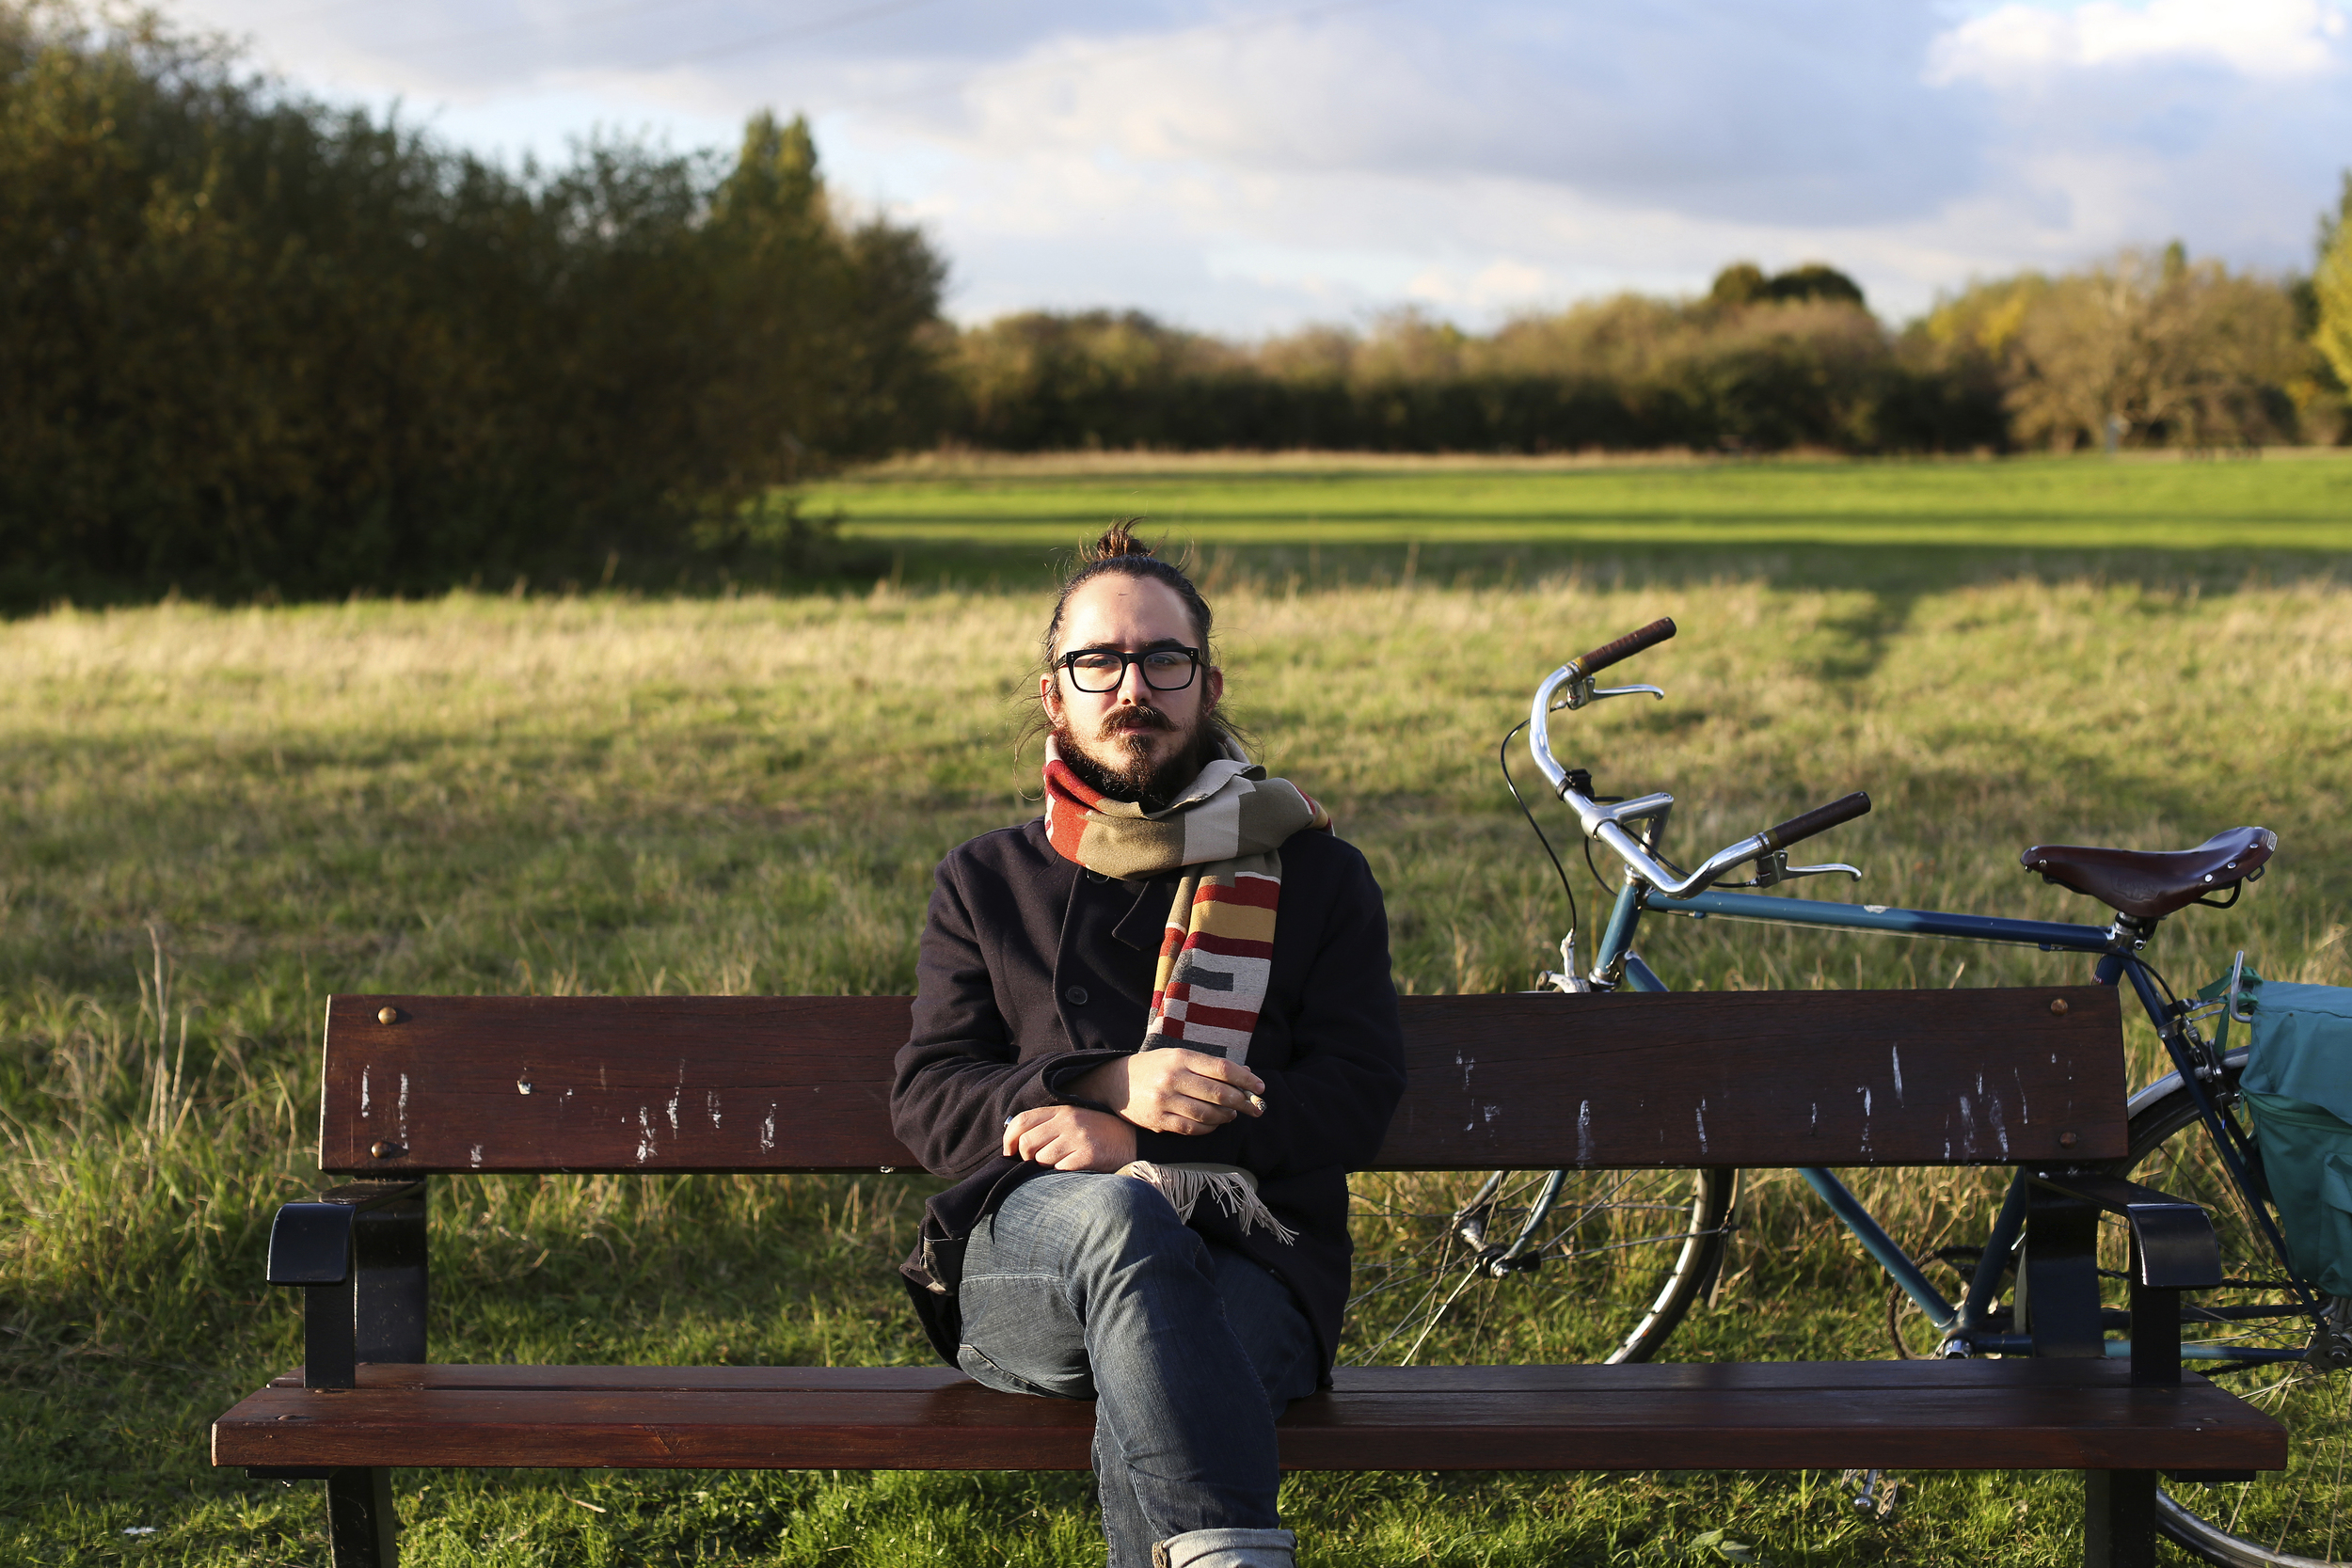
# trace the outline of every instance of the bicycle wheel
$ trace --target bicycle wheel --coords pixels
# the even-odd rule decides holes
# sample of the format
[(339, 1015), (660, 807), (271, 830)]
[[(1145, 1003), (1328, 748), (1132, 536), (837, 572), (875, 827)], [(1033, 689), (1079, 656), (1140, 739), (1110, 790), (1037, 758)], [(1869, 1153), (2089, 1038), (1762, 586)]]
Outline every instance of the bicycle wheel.
[(1356, 1279), (1339, 1359), (1357, 1365), (1642, 1361), (1655, 1354), (1712, 1278), (1720, 1262), (1735, 1172), (1710, 1168), (1667, 1170), (1363, 1174), (1353, 1180), (1351, 1230), (1357, 1243)]
[[(2316, 1326), (2309, 1316), (2288, 1311), (2295, 1299), (2284, 1284), (2286, 1270), (2252, 1220), (2201, 1124), (2186, 1091), (2174, 1078), (2142, 1092), (2130, 1125), (2130, 1155), (2116, 1173), (2206, 1206), (2219, 1235), (2226, 1287), (2190, 1294), (2184, 1307), (2184, 1347), (2223, 1354), (2222, 1360), (2191, 1358), (2185, 1364), (2280, 1419), (2289, 1432), (2289, 1468), (2245, 1483), (2174, 1486), (2159, 1497), (2159, 1525), (2167, 1536), (2206, 1560), (2237, 1568), (2352, 1562), (2352, 1518), (2343, 1513), (2345, 1489), (2352, 1481), (2352, 1373), (2299, 1358)], [(2127, 1242), (2119, 1221), (2103, 1234), (2101, 1262), (2111, 1305), (2122, 1305)], [(2244, 1054), (2230, 1059), (2222, 1093), (2233, 1103)], [(2287, 1360), (2231, 1361), (2234, 1353), (2296, 1353)], [(2216, 1308), (2256, 1314), (2217, 1322), (2197, 1316)]]

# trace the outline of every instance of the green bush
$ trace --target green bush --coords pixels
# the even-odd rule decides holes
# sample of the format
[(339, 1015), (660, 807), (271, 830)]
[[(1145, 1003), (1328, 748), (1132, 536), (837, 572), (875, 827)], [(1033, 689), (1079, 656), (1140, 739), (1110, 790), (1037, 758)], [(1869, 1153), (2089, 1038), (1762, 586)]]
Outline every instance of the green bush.
[(962, 398), (949, 433), (975, 445), (1012, 451), (1135, 447), (1506, 451), (1685, 448), (1778, 451), (1801, 446), (1858, 451), (1966, 450), (2007, 443), (2000, 388), (1923, 359), (1876, 322), (1844, 277), (1819, 265), (1744, 286), (1738, 267), (1708, 299), (1679, 303), (1626, 295), (1515, 321), (1482, 338), (1406, 311), (1387, 316), (1365, 334), (1322, 326), (1246, 347), (1167, 326), (1139, 312), (1019, 313), (961, 334), (954, 362)]
[(1804, 448), (1867, 453), (2058, 448), (2102, 441), (2111, 421), (2122, 444), (2201, 448), (2344, 439), (2352, 425), (2329, 356), (2352, 365), (2352, 241), (2332, 238), (2314, 279), (2282, 284), (2169, 251), (2131, 252), (2056, 279), (2033, 273), (1969, 286), (1900, 332), (1886, 329), (1849, 277), (1819, 261), (1770, 276), (1749, 261), (1724, 267), (1705, 297), (1675, 301), (1629, 293), (1516, 319), (1481, 337), (1410, 311), (1390, 313), (1363, 331), (1320, 325), (1250, 345), (1168, 327), (1138, 312), (1022, 313), (960, 334), (953, 361), (961, 397), (948, 432), (975, 445), (1010, 451), (1142, 447), (1526, 452), (1677, 448), (1768, 452)]
[(0, 594), (14, 601), (91, 592), (298, 594), (416, 590), (485, 578), (582, 576), (683, 550), (691, 526), (727, 515), (770, 485), (930, 436), (941, 382), (932, 339), (943, 264), (917, 232), (882, 221), (848, 222), (829, 203), (805, 125), (755, 117), (734, 161), (598, 142), (556, 172), (505, 170), (358, 111), (336, 110), (241, 72), (234, 53), (149, 18), (102, 27), (57, 8), (0, 3)]

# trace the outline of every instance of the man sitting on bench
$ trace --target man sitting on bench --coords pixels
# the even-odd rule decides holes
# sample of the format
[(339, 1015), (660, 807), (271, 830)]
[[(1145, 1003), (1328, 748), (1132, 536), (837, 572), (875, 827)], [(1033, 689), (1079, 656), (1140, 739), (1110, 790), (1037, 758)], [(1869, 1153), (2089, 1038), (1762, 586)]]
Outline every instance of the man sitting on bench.
[(1403, 1049), (1380, 893), (1361, 854), (1335, 836), (1317, 803), (1245, 758), (1218, 712), (1224, 675), (1210, 660), (1211, 611), (1188, 578), (1119, 524), (1104, 535), (1063, 589), (1045, 634), (1038, 726), (1046, 732), (1043, 817), (964, 843), (940, 864), (921, 945), (912, 1038), (897, 1056), (893, 1128), (933, 1173), (961, 1179), (928, 1207), (921, 1244), (904, 1268), (933, 1345), (977, 1381), (1006, 1392), (1097, 1401), (1093, 1460), (1112, 1568), (1291, 1568), (1295, 1536), (1279, 1527), (1275, 1417), (1328, 1380), (1349, 1280), (1346, 1171), (1372, 1159), (1404, 1087)]

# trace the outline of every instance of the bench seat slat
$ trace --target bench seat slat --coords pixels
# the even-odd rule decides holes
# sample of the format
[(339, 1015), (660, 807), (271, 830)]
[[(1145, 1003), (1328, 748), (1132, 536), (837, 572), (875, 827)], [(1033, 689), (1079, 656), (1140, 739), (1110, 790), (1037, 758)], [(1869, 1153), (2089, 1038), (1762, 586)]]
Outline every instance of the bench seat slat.
[[(2120, 1158), (2125, 1151), (2122, 1039), (2115, 989), (2088, 986), (1958, 990), (1405, 997), (1408, 1090), (1372, 1169), (1421, 1170), (1599, 1166), (1960, 1164)], [(391, 1178), (440, 1172), (866, 1171), (916, 1164), (888, 1128), (891, 1058), (909, 1032), (906, 997), (334, 997), (329, 1004), (320, 1148), (325, 1171)]]
[[(2121, 1364), (2006, 1362), (1342, 1369), (1338, 1388), (1295, 1403), (1279, 1425), (1285, 1466), (1293, 1469), (1448, 1468), (1614, 1469), (1924, 1467), (1928, 1468), (2283, 1468), (2285, 1434), (2274, 1420), (2193, 1375), (2176, 1388), (2132, 1388)], [(215, 1463), (290, 1467), (349, 1465), (596, 1467), (1087, 1468), (1091, 1405), (995, 1394), (946, 1369), (369, 1367), (353, 1391), (308, 1391), (283, 1379), (239, 1404), (215, 1426)]]
[[(1508, 1365), (1338, 1367), (1333, 1375), (1338, 1394), (1468, 1392), (1590, 1394), (1618, 1390), (1862, 1391), (1900, 1394), (1919, 1386), (2080, 1388), (2099, 1378), (2122, 1379), (2123, 1365), (2055, 1359), (1942, 1360), (1931, 1376), (1905, 1361)], [(703, 1367), (421, 1364), (361, 1364), (357, 1374), (359, 1390), (522, 1391), (567, 1390), (785, 1393), (799, 1391), (921, 1392), (968, 1385), (973, 1380), (950, 1367), (707, 1366)], [(273, 1379), (271, 1388), (301, 1389), (298, 1369)]]

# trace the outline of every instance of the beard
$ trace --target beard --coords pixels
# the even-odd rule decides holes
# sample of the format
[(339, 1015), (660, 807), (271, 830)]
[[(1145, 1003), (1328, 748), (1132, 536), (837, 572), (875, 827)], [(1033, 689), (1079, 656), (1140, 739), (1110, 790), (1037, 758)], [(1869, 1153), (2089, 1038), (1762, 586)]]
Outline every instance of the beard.
[(1163, 711), (1146, 704), (1116, 709), (1108, 719), (1094, 749), (1075, 738), (1065, 718), (1056, 720), (1050, 731), (1063, 762), (1090, 788), (1110, 799), (1138, 803), (1148, 810), (1159, 810), (1193, 781), (1215, 752), (1216, 728), (1209, 712), (1200, 713), (1176, 751), (1155, 768), (1151, 759), (1151, 736), (1179, 732), (1178, 723)]

